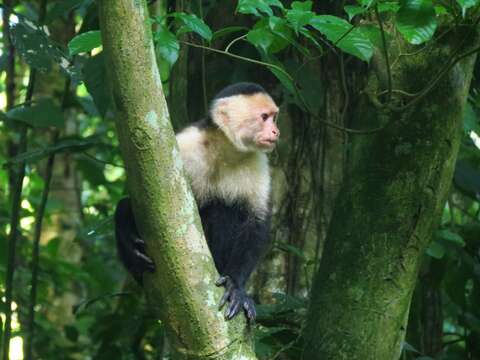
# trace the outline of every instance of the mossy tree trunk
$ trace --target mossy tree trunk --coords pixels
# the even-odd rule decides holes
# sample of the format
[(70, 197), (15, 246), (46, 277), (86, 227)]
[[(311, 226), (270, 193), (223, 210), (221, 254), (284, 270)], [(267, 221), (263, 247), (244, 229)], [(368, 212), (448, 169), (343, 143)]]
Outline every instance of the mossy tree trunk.
[[(383, 106), (372, 99), (386, 87), (376, 80), (386, 76), (372, 76), (367, 91), (371, 96), (358, 107), (355, 123), (364, 128), (384, 125), (382, 130), (369, 135), (356, 135), (352, 149), (352, 165), (347, 173), (334, 210), (319, 270), (313, 285), (311, 301), (305, 334), (306, 342), (303, 359), (393, 360), (399, 358), (406, 327), (411, 297), (414, 289), (420, 263), (445, 203), (461, 138), (463, 110), (471, 80), (475, 55), (461, 59), (420, 101), (404, 107), (412, 98), (393, 95), (390, 105)], [(443, 38), (441, 43), (425, 49), (416, 56), (403, 56), (393, 62), (392, 73), (394, 88), (413, 93), (417, 92), (438, 75), (440, 70), (455, 56), (471, 49), (466, 46), (475, 43), (472, 28)], [(400, 46), (402, 54), (413, 52), (399, 42), (391, 48)]]
[(223, 292), (214, 286), (217, 274), (203, 234), (195, 202), (184, 176), (182, 163), (170, 121), (155, 58), (147, 9), (144, 0), (101, 0), (98, 2), (103, 43), (116, 114), (116, 122), (120, 145), (126, 168), (130, 193), (140, 232), (147, 244), (147, 251), (156, 263), (157, 271), (146, 277), (145, 289), (149, 305), (166, 325), (175, 359), (255, 359), (245, 331), (245, 323), (242, 316), (227, 324), (216, 306)]

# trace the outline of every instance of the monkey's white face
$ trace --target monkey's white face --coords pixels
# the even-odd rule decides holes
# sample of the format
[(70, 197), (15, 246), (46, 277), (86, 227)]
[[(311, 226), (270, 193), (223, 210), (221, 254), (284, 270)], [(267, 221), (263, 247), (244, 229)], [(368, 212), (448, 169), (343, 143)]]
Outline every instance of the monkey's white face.
[(276, 123), (279, 110), (272, 98), (266, 94), (262, 93), (251, 95), (237, 95), (217, 100), (213, 106), (212, 111), (212, 117), (214, 122), (222, 129), (225, 134), (239, 151), (257, 151), (268, 152), (273, 150), (279, 137), (280, 133)]

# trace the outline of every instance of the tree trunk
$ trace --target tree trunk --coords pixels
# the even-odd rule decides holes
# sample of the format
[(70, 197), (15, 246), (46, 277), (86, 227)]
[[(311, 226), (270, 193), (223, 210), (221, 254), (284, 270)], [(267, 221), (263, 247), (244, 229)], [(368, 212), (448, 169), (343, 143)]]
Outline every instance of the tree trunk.
[[(473, 70), (474, 56), (469, 56), (459, 62), (419, 101), (399, 110), (410, 98), (401, 103), (396, 96), (389, 105), (382, 106), (375, 101), (364, 101), (356, 114), (362, 127), (372, 128), (376, 125), (384, 125), (383, 129), (369, 135), (356, 135), (352, 149), (352, 167), (346, 175), (332, 218), (320, 267), (313, 286), (311, 303), (305, 333), (306, 341), (303, 359), (363, 360), (368, 359), (390, 360), (399, 358), (404, 337), (410, 302), (421, 260), (446, 199), (460, 142), (463, 110)], [(456, 55), (459, 44), (473, 44), (472, 29), (450, 36), (440, 44), (417, 55), (400, 57), (391, 70), (395, 88), (412, 93), (417, 92), (438, 75), (440, 70)], [(382, 89), (372, 76), (367, 93), (378, 94)], [(413, 51), (400, 45), (402, 54)]]
[(125, 163), (130, 193), (140, 232), (147, 244), (147, 251), (156, 263), (157, 272), (146, 276), (145, 290), (149, 304), (165, 323), (174, 354), (176, 359), (232, 359), (236, 358), (255, 359), (253, 351), (244, 332), (245, 322), (241, 315), (232, 322), (226, 323), (217, 308), (217, 302), (223, 293), (213, 285), (218, 276), (203, 234), (195, 202), (184, 176), (182, 163), (170, 121), (155, 58), (145, 1), (131, 0), (102, 0), (98, 2), (104, 50), (106, 55), (113, 96), (120, 146)]

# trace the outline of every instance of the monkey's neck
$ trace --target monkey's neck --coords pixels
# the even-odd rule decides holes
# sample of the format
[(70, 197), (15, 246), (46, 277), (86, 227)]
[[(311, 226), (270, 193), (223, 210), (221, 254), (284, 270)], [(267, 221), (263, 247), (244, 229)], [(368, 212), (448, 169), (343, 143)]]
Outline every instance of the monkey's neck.
[(215, 159), (214, 159), (217, 164), (223, 166), (227, 164), (234, 166), (240, 165), (242, 163), (256, 156), (256, 152), (247, 152), (238, 150), (235, 146), (227, 137), (222, 130), (216, 128), (214, 129), (210, 129), (205, 132), (205, 146), (210, 147), (213, 151)]

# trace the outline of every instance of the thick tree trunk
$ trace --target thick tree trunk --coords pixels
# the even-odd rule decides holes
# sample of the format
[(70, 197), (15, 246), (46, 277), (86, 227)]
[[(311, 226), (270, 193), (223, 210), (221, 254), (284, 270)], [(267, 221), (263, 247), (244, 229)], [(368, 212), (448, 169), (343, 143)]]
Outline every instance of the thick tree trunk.
[(184, 177), (183, 166), (169, 119), (168, 112), (156, 63), (145, 1), (131, 0), (102, 0), (98, 2), (103, 42), (111, 83), (121, 150), (125, 161), (129, 187), (134, 209), (141, 233), (147, 244), (147, 251), (156, 263), (157, 270), (154, 274), (146, 276), (145, 290), (149, 304), (167, 326), (170, 341), (176, 359), (254, 359), (255, 357), (244, 333), (245, 323), (242, 316), (227, 324), (216, 306), (223, 292), (213, 285), (218, 275), (204, 238), (194, 199)]
[[(460, 142), (463, 110), (473, 70), (474, 55), (457, 63), (421, 101), (400, 111), (365, 102), (356, 113), (363, 127), (374, 127), (379, 124), (386, 125), (382, 130), (370, 135), (358, 135), (353, 142), (352, 165), (339, 194), (328, 233), (320, 267), (314, 283), (305, 336), (306, 342), (303, 359), (365, 360), (369, 359), (388, 360), (398, 359), (404, 337), (410, 302), (421, 260), (446, 199)], [(391, 70), (395, 88), (414, 93), (438, 75), (440, 69), (448, 63), (458, 46), (473, 31), (469, 30), (465, 33), (453, 35), (441, 45), (422, 51), (418, 56), (400, 57)], [(373, 94), (381, 92), (372, 76), (368, 91)]]

